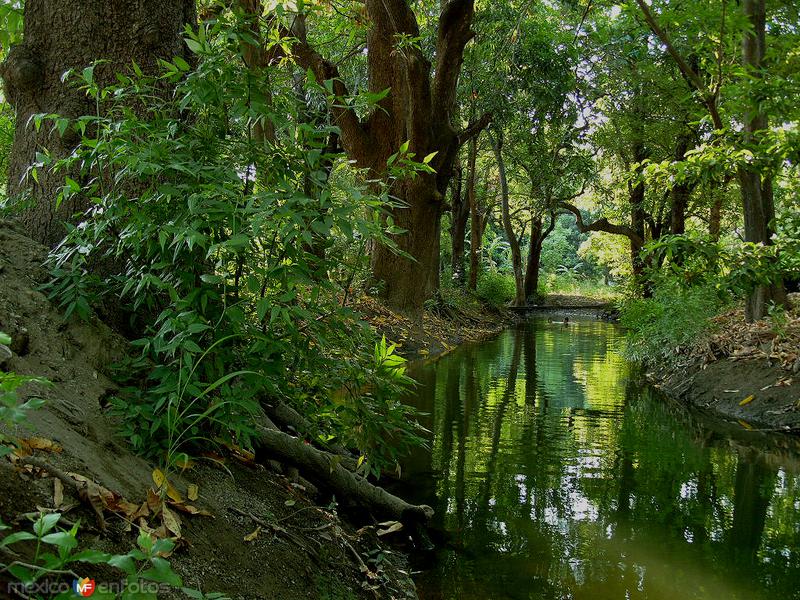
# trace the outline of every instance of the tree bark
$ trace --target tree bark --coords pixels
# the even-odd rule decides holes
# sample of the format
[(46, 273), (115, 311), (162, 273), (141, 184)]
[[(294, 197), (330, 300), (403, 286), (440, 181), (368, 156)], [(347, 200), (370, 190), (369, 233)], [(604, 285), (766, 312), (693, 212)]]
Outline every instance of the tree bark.
[(721, 223), (722, 201), (721, 196), (715, 194), (716, 189), (712, 186), (712, 202), (709, 214), (709, 236), (714, 241), (719, 241), (721, 230)]
[(48, 151), (55, 160), (67, 156), (80, 141), (79, 135), (70, 129), (61, 136), (46, 124), (37, 132), (30, 121), (32, 116), (41, 113), (57, 114), (72, 118), (94, 113), (97, 107), (71, 82), (62, 82), (62, 74), (71, 69), (80, 70), (101, 59), (109, 61), (95, 68), (94, 79), (101, 86), (115, 83), (115, 73), (128, 70), (134, 60), (145, 73), (153, 74), (159, 71), (157, 58), (189, 57), (181, 35), (185, 24), (195, 22), (195, 0), (181, 0), (169, 3), (152, 0), (112, 0), (101, 2), (26, 0), (24, 10), (24, 35), (22, 43), (12, 48), (0, 69), (8, 99), (15, 108), (17, 125), (9, 163), (8, 191), (10, 196), (26, 200), (20, 217), (30, 236), (43, 244), (52, 246), (59, 242), (66, 232), (63, 224), (88, 207), (89, 201), (76, 195), (56, 208), (56, 198), (64, 183), (65, 173), (39, 169), (36, 180), (29, 174), (38, 152)]
[(525, 289), (519, 240), (514, 230), (510, 215), (508, 183), (502, 149), (503, 141), (502, 132), (498, 132), (496, 137), (490, 133), (489, 136), (495, 155), (498, 167), (499, 179), (501, 191), (501, 208), (502, 220), (507, 239), (510, 246), (512, 261), (512, 267), (515, 284), (515, 296), (513, 302), (513, 306), (523, 306), (525, 302)]
[[(671, 199), (670, 208), (670, 233), (676, 235), (685, 233), (686, 223), (686, 213), (690, 197), (695, 186), (691, 183), (687, 182), (682, 182), (673, 186), (670, 192)], [(678, 138), (675, 151), (675, 162), (684, 161), (691, 141), (688, 133), (684, 132)]]
[[(745, 241), (768, 245), (772, 244), (772, 222), (774, 218), (774, 204), (771, 178), (761, 176), (755, 168), (744, 166), (738, 170), (744, 217)], [(760, 78), (765, 49), (765, 29), (766, 17), (765, 0), (743, 0), (742, 5), (745, 16), (753, 28), (744, 31), (742, 49), (744, 67), (753, 78)], [(745, 314), (749, 323), (765, 317), (770, 303), (783, 304), (787, 301), (782, 281), (778, 281), (770, 285), (757, 287), (747, 299)], [(749, 144), (754, 143), (756, 132), (767, 129), (768, 124), (766, 115), (760, 110), (758, 97), (750, 97), (751, 106), (744, 116), (744, 143)]]

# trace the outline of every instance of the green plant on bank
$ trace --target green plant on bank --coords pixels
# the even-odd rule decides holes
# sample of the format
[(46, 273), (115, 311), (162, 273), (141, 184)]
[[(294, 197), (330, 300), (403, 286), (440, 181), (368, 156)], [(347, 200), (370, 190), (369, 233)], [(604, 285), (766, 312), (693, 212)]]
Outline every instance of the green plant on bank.
[[(326, 141), (336, 128), (297, 117), (297, 104), (284, 97), (272, 108), (250, 93), (261, 74), (248, 69), (236, 58), (241, 47), (240, 23), (222, 18), (188, 35), (187, 43), (203, 58), (194, 69), (181, 59), (162, 63), (165, 73), (159, 78), (145, 78), (134, 64), (132, 75), (118, 74), (119, 84), (102, 89), (96, 84), (92, 66), (71, 76), (105, 110), (70, 121), (55, 115), (41, 115), (34, 120), (35, 127), (67, 128), (80, 136), (81, 144), (70, 157), (55, 162), (42, 154), (35, 169), (63, 169), (67, 174), (59, 203), (76, 195), (92, 200), (80, 223), (51, 254), (51, 297), (59, 299), (65, 311), (85, 317), (90, 305), (118, 305), (140, 337), (132, 343), (142, 353), (119, 367), (121, 389), (112, 407), (122, 420), (122, 433), (138, 451), (161, 463), (211, 441), (248, 447), (256, 405), (263, 398), (279, 399), (296, 408), (313, 427), (304, 435), (358, 449), (374, 471), (393, 464), (404, 440), (419, 441), (413, 410), (396, 401), (398, 390), (408, 383), (374, 366), (375, 335), (346, 305), (354, 279), (368, 268), (363, 249), (368, 241), (396, 247), (388, 235), (399, 233), (385, 209), (392, 204), (387, 186), (367, 179), (336, 155), (326, 154)], [(392, 166), (397, 175), (412, 177), (431, 168), (406, 154)], [(269, 113), (278, 136), (274, 145), (254, 138), (253, 124), (264, 120)], [(169, 98), (158, 90), (162, 80), (176, 87)], [(325, 95), (325, 87), (311, 86), (308, 95)], [(277, 69), (269, 76), (290, 78), (290, 73)]]
[[(38, 397), (32, 397), (21, 404), (18, 391), (21, 387), (30, 384), (48, 385), (49, 381), (43, 378), (27, 376), (0, 370), (0, 424), (12, 429), (27, 420), (28, 413), (41, 407), (45, 401)], [(0, 457), (7, 455), (15, 449), (17, 445), (16, 438), (0, 431)], [(10, 347), (12, 341), (11, 337), (0, 331), (0, 346)]]
[(675, 280), (666, 280), (656, 286), (650, 298), (630, 298), (622, 303), (620, 321), (627, 331), (627, 353), (632, 359), (649, 364), (675, 360), (677, 356), (676, 352), (695, 341), (699, 337), (712, 329), (711, 318), (720, 312), (728, 302), (712, 284), (700, 285), (687, 288), (680, 285)]
[[(72, 587), (73, 582), (84, 577), (85, 571), (76, 572), (77, 563), (110, 566), (123, 571), (125, 577), (118, 589), (99, 586), (91, 596), (101, 599), (139, 600), (157, 599), (159, 584), (181, 589), (188, 597), (193, 599), (224, 600), (224, 595), (217, 593), (205, 594), (195, 589), (182, 587), (182, 580), (174, 571), (166, 558), (174, 549), (174, 541), (167, 539), (155, 539), (145, 532), (139, 534), (136, 547), (125, 554), (111, 554), (95, 550), (77, 551), (79, 522), (68, 530), (57, 529), (61, 513), (41, 513), (32, 525), (31, 531), (21, 531), (5, 535), (0, 541), (3, 556), (12, 556), (13, 560), (7, 563), (0, 563), (0, 573), (5, 572), (12, 576), (23, 596), (35, 599), (69, 599), (77, 596)], [(68, 590), (59, 592), (55, 595), (51, 592), (40, 593), (35, 591), (49, 584), (60, 583), (70, 586)], [(10, 547), (27, 542), (33, 553), (26, 552), (24, 558)], [(0, 522), (0, 533), (10, 528)]]
[(480, 300), (489, 305), (496, 308), (500, 308), (507, 305), (513, 300), (515, 293), (515, 285), (513, 276), (507, 273), (490, 270), (479, 275), (476, 287), (476, 295)]
[(786, 313), (786, 307), (782, 305), (778, 305), (771, 303), (767, 310), (767, 319), (770, 325), (771, 330), (779, 340), (785, 338), (789, 321), (789, 319)]

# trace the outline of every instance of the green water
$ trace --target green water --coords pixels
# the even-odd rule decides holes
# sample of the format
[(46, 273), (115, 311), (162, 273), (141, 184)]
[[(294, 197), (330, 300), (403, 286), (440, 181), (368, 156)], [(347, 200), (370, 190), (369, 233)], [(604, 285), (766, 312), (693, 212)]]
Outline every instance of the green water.
[(740, 440), (659, 397), (637, 377), (620, 353), (621, 335), (615, 326), (592, 320), (578, 321), (566, 327), (539, 319), (509, 330), (492, 341), (463, 347), (434, 364), (418, 368), (413, 374), (421, 382), (412, 403), (430, 415), (423, 420), (431, 432), (430, 450), (417, 452), (405, 465), (406, 495), (436, 508), (434, 530), (440, 533), (435, 553), (417, 555), (417, 583), (421, 599), (779, 599), (800, 598), (800, 480), (791, 441), (765, 439), (763, 434)]

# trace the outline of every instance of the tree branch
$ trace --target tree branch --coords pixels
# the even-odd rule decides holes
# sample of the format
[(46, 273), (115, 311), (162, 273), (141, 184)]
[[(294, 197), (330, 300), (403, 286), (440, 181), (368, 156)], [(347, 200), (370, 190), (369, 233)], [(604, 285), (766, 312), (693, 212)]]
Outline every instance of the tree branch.
[(721, 130), (724, 126), (717, 105), (717, 96), (714, 94), (710, 94), (698, 73), (694, 70), (677, 50), (674, 46), (669, 36), (665, 30), (660, 27), (648, 5), (642, 0), (636, 0), (650, 29), (661, 41), (666, 47), (668, 52), (676, 62), (681, 72), (696, 89), (700, 94), (708, 110), (716, 129)]
[(570, 203), (561, 201), (559, 206), (575, 215), (576, 225), (581, 233), (585, 233), (593, 231), (600, 231), (627, 237), (639, 246), (644, 246), (644, 240), (635, 230), (628, 226), (612, 224), (605, 217), (588, 224), (584, 223), (582, 214), (578, 208)]
[[(329, 107), (335, 125), (340, 128), (342, 145), (360, 166), (372, 166), (363, 163), (368, 155), (368, 150), (372, 145), (372, 138), (355, 112), (348, 104), (348, 90), (341, 78), (338, 68), (320, 54), (308, 43), (305, 33), (305, 22), (299, 18), (295, 22), (294, 30), (291, 34), (296, 34), (292, 46), (292, 55), (298, 65), (307, 70), (311, 70), (318, 83), (322, 84), (325, 81), (331, 81), (334, 100)], [(288, 32), (284, 32), (288, 38), (293, 36)]]
[(480, 118), (472, 122), (465, 128), (460, 131), (457, 135), (457, 140), (458, 146), (461, 146), (472, 138), (476, 136), (491, 123), (493, 118), (492, 114), (487, 112), (483, 114)]
[(455, 105), (455, 97), (460, 68), (463, 61), (463, 52), (466, 45), (474, 36), (471, 26), (474, 14), (474, 0), (450, 0), (443, 8), (440, 16), (436, 52), (436, 63), (435, 74), (432, 91), (432, 98), (434, 106), (446, 111), (448, 120)]

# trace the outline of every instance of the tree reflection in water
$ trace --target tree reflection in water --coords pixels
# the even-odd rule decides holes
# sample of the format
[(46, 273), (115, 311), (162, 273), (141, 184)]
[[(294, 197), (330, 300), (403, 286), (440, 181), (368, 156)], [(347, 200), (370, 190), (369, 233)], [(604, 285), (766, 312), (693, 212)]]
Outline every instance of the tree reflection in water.
[(422, 599), (713, 599), (800, 598), (797, 587), (800, 577), (800, 478), (790, 458), (746, 443), (733, 444), (700, 420), (659, 397), (639, 379), (618, 352), (622, 339), (615, 326), (586, 319), (567, 329), (536, 320), (508, 331), (492, 341), (465, 347), (414, 373), (422, 382), (411, 402), (429, 414), (426, 424), (432, 432), (430, 451), (417, 451), (404, 466), (408, 494), (437, 508), (436, 526), (447, 532), (447, 540), (435, 553), (434, 565), (417, 578)]

